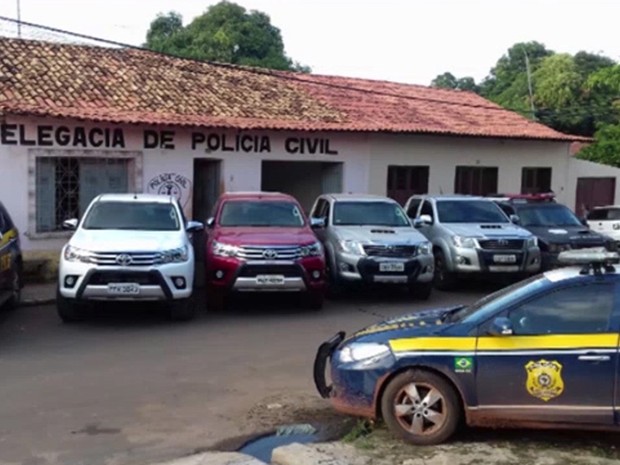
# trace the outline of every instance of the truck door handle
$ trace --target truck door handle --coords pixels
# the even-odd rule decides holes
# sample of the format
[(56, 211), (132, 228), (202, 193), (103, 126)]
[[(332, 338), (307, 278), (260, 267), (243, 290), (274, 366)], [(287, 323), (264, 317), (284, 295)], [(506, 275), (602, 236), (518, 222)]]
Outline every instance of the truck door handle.
[(609, 361), (610, 360), (610, 356), (606, 355), (582, 355), (578, 357), (578, 360), (582, 361), (597, 362)]

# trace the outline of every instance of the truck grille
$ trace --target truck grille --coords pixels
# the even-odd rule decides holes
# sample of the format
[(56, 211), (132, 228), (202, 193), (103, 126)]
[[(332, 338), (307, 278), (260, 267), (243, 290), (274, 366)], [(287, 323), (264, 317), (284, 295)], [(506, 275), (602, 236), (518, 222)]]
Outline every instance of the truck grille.
[(404, 258), (411, 257), (415, 255), (417, 250), (416, 246), (410, 245), (365, 245), (364, 248), (365, 253), (369, 256), (385, 257), (400, 258)]
[(161, 253), (153, 252), (138, 253), (112, 252), (100, 253), (96, 252), (91, 255), (91, 263), (104, 266), (149, 266), (161, 263), (163, 258)]
[(242, 246), (237, 256), (240, 258), (248, 260), (295, 260), (301, 257), (301, 248), (298, 246)]
[(479, 243), (481, 248), (487, 250), (519, 250), (523, 248), (524, 244), (524, 240), (520, 239), (491, 239), (487, 240), (480, 240)]

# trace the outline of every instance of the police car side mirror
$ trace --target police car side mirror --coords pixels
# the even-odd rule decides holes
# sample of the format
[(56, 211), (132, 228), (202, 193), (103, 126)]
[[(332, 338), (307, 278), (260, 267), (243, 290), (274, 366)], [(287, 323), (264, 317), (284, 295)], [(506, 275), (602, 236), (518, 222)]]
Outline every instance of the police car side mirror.
[(511, 215), (510, 216), (510, 220), (512, 223), (517, 225), (520, 224), (520, 219), (518, 215), (513, 214)]
[(584, 218), (580, 218), (581, 224), (587, 227), (589, 227), (588, 221), (586, 217), (582, 217)]
[(513, 335), (513, 329), (511, 321), (505, 317), (497, 317), (493, 322), (489, 331), (490, 334), (494, 336), (508, 336)]

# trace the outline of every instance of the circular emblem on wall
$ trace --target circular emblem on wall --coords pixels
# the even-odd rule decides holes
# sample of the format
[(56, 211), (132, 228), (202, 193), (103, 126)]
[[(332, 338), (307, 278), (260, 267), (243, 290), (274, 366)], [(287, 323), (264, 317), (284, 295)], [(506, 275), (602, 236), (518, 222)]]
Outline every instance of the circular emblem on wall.
[(174, 196), (184, 208), (189, 200), (191, 193), (191, 181), (185, 176), (175, 173), (161, 173), (150, 180), (147, 184), (147, 192), (152, 194), (169, 195)]

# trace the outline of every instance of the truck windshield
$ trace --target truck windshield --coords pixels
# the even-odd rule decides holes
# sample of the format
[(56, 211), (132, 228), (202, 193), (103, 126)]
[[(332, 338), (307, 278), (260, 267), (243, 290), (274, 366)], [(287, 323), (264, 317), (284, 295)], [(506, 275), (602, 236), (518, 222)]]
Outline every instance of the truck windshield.
[(495, 203), (491, 201), (481, 200), (442, 200), (437, 202), (437, 211), (440, 222), (445, 223), (505, 223), (509, 222), (507, 217)]
[(346, 201), (348, 202), (336, 202), (334, 208), (333, 221), (334, 225), (343, 226), (356, 226), (371, 225), (397, 227), (403, 227), (410, 226), (409, 220), (400, 206), (394, 203), (388, 202)]
[(175, 231), (180, 229), (181, 225), (177, 212), (174, 206), (168, 203), (126, 202), (103, 201), (97, 203), (92, 207), (84, 221), (83, 228), (89, 230), (134, 230), (157, 231)]
[(237, 201), (228, 201), (223, 205), (219, 221), (219, 225), (227, 227), (301, 227), (305, 223), (303, 215), (298, 207), (295, 203), (283, 201), (251, 201), (239, 200)]
[(562, 205), (530, 206), (518, 208), (518, 214), (520, 219), (521, 225), (526, 227), (547, 226), (581, 226), (582, 224), (573, 212), (568, 208)]

